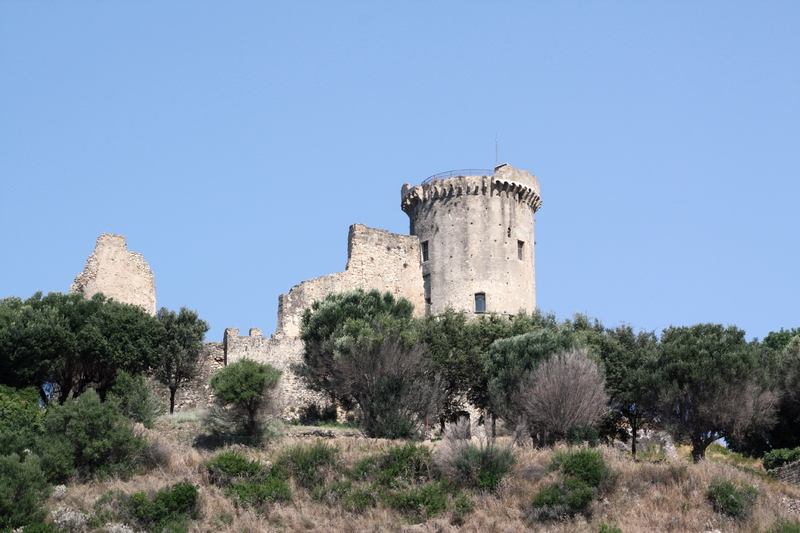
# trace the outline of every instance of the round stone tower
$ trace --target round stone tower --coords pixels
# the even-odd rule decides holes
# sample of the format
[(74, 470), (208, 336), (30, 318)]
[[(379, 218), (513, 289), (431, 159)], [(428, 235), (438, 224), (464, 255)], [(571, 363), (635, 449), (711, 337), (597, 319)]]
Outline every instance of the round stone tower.
[(541, 205), (539, 180), (529, 172), (515, 169), (506, 163), (491, 170), (459, 170), (435, 175), (416, 186), (404, 185), (402, 189), (402, 209), (410, 217), (410, 234), (419, 237), (427, 313), (439, 314), (449, 307), (470, 312), (516, 314), (522, 309), (532, 312), (536, 307), (534, 244), (534, 215)]

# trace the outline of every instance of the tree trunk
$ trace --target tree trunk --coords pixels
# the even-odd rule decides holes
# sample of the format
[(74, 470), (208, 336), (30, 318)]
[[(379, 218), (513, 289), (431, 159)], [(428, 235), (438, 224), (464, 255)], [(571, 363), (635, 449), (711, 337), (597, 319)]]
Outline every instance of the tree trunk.
[(632, 446), (631, 450), (634, 461), (636, 460), (637, 446), (637, 440), (638, 426), (635, 420), (630, 420), (631, 424), (632, 442)]
[(176, 386), (171, 386), (169, 387), (170, 393), (170, 414), (174, 414), (175, 399), (175, 395), (178, 387)]
[(692, 449), (691, 453), (692, 457), (694, 463), (697, 463), (705, 459), (705, 452), (707, 445), (705, 441), (699, 440), (692, 440)]

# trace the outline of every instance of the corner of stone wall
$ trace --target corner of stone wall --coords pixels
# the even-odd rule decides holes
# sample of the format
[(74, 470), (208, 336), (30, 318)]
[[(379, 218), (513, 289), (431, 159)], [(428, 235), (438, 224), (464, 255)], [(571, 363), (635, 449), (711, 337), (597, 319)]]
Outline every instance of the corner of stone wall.
[(794, 462), (769, 472), (774, 477), (781, 481), (795, 485), (800, 487), (800, 461), (796, 461)]

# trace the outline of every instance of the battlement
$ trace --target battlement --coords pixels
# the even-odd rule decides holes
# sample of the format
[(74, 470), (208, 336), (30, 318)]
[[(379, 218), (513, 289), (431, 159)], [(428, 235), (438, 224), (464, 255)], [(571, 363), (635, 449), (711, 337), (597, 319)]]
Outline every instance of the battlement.
[(495, 168), (494, 175), (459, 175), (447, 176), (454, 172), (438, 174), (424, 181), (421, 185), (413, 186), (404, 184), (401, 193), (401, 208), (410, 216), (414, 216), (415, 207), (420, 203), (437, 199), (457, 197), (465, 195), (501, 196), (514, 199), (528, 206), (536, 211), (541, 207), (540, 188), (538, 179), (527, 171), (517, 170), (506, 163)]

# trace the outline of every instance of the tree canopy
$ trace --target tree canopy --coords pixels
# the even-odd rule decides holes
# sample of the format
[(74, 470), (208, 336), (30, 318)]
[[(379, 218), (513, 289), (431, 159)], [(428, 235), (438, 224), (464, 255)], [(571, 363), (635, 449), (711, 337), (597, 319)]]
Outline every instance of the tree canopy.
[(727, 327), (717, 324), (699, 324), (688, 327), (671, 327), (664, 330), (661, 339), (662, 352), (655, 373), (660, 392), (659, 403), (659, 416), (670, 426), (677, 437), (686, 439), (692, 444), (692, 455), (695, 460), (703, 459), (708, 445), (720, 438), (738, 435), (755, 426), (769, 426), (774, 422), (775, 394), (765, 389), (756, 346), (746, 343), (744, 331), (732, 326)]
[(90, 387), (96, 389), (102, 398), (113, 385), (117, 370), (138, 374), (150, 368), (156, 361), (156, 346), (159, 340), (159, 328), (155, 319), (137, 306), (106, 299), (101, 293), (87, 299), (78, 293), (65, 294), (52, 292), (45, 296), (38, 292), (23, 302), (14, 297), (0, 301), (0, 383), (15, 387), (36, 386), (45, 402), (49, 399), (46, 387), (53, 384), (61, 404), (71, 395), (78, 396)]
[(181, 307), (179, 314), (164, 307), (157, 312), (156, 319), (161, 327), (160, 332), (160, 337), (157, 347), (157, 359), (153, 369), (153, 375), (160, 382), (169, 388), (170, 394), (170, 413), (174, 413), (175, 397), (178, 387), (196, 377), (198, 361), (202, 353), (205, 334), (209, 329), (208, 323), (200, 319), (197, 312)]

